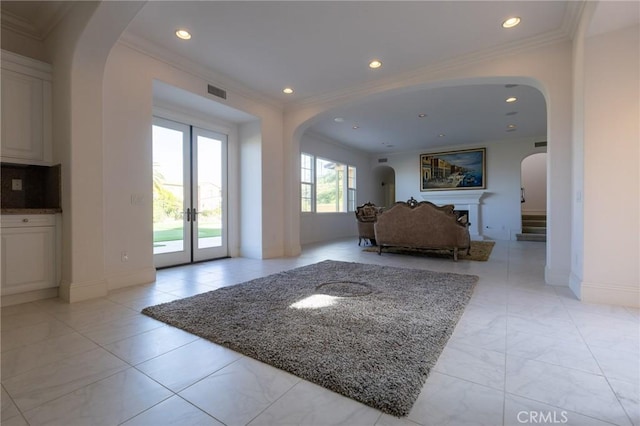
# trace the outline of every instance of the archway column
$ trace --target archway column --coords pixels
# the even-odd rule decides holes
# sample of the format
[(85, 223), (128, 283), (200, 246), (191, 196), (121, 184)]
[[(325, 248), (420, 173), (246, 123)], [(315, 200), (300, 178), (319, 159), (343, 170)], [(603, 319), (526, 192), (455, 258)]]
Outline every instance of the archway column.
[(103, 177), (102, 87), (104, 67), (111, 49), (129, 23), (143, 6), (145, 2), (77, 2), (46, 41), (54, 72), (53, 98), (54, 110), (54, 157), (61, 164), (63, 186), (62, 199), (63, 215), (62, 238), (62, 280), (60, 288), (60, 297), (70, 302), (82, 300), (105, 295), (107, 290), (104, 274)]

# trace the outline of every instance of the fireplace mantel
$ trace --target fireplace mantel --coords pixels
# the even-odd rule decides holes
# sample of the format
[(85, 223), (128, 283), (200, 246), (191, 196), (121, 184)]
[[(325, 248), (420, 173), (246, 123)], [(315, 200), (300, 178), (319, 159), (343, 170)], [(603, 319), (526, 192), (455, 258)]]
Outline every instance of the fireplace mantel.
[(439, 206), (450, 204), (454, 205), (457, 210), (469, 210), (469, 220), (470, 224), (469, 229), (470, 237), (475, 240), (483, 240), (481, 224), (480, 209), (481, 200), (487, 191), (483, 191), (463, 190), (465, 191), (445, 192), (429, 192), (420, 195), (423, 199)]

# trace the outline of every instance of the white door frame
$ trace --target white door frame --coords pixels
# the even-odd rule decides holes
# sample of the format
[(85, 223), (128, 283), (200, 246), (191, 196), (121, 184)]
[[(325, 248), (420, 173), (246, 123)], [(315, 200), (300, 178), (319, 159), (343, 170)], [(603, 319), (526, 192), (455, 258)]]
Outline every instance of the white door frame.
[[(228, 256), (227, 215), (227, 135), (207, 130), (160, 117), (154, 116), (153, 125), (182, 132), (183, 136), (182, 149), (183, 201), (182, 212), (183, 228), (182, 245), (175, 243), (175, 250), (159, 253), (154, 252), (154, 263), (156, 267), (165, 267), (178, 265), (224, 257)], [(198, 171), (199, 160), (198, 149), (198, 138), (206, 138), (220, 141), (219, 164), (213, 164), (220, 167), (221, 222), (221, 235), (212, 243), (198, 238), (201, 217), (197, 207), (199, 198)]]

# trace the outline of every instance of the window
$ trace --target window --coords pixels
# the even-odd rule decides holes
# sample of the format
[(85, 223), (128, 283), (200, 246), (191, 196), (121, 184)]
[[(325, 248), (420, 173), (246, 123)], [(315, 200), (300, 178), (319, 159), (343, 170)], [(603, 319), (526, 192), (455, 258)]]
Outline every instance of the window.
[(301, 212), (338, 212), (355, 211), (356, 205), (356, 168), (327, 159), (317, 158), (309, 154), (301, 153)]
[(308, 154), (302, 153), (301, 158), (301, 212), (312, 212), (313, 210), (314, 176), (313, 163), (314, 157)]
[(356, 168), (353, 166), (348, 166), (348, 211), (356, 211)]
[(317, 181), (316, 194), (316, 212), (341, 212), (345, 211), (344, 198), (344, 181), (345, 175), (344, 170), (344, 166), (341, 164), (318, 158), (316, 160), (316, 177)]

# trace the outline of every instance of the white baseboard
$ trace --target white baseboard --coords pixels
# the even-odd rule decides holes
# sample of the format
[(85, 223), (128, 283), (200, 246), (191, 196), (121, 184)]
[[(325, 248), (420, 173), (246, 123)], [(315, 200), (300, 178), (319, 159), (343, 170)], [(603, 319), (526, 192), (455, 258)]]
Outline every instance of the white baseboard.
[(581, 288), (581, 301), (589, 303), (595, 303), (640, 308), (640, 288), (636, 287), (629, 287), (617, 285), (610, 285), (599, 283), (589, 283), (583, 282)]
[(54, 298), (58, 297), (58, 287), (42, 289), (27, 292), (9, 295), (5, 295), (0, 298), (0, 306), (4, 307), (14, 305), (36, 301), (45, 299)]
[(61, 283), (59, 290), (59, 297), (63, 300), (72, 303), (106, 296), (107, 292), (107, 284), (105, 280), (98, 280), (94, 281), (79, 282), (67, 283)]
[(263, 255), (262, 251), (260, 247), (242, 247), (240, 250), (240, 256), (242, 257), (254, 259), (262, 259)]
[(545, 269), (545, 282), (550, 285), (566, 287), (569, 286), (570, 280), (570, 271), (566, 270), (557, 270), (551, 269), (546, 266)]
[(154, 282), (156, 278), (156, 269), (152, 267), (150, 268), (145, 268), (134, 271), (130, 271), (112, 274), (107, 277), (107, 286), (108, 290), (113, 290), (126, 287)]
[(264, 248), (263, 251), (261, 259), (270, 259), (275, 258), (282, 257), (284, 253), (284, 249), (280, 244), (279, 246), (269, 247)]
[(569, 287), (578, 300), (582, 300), (582, 278), (579, 277), (572, 272), (570, 275)]

